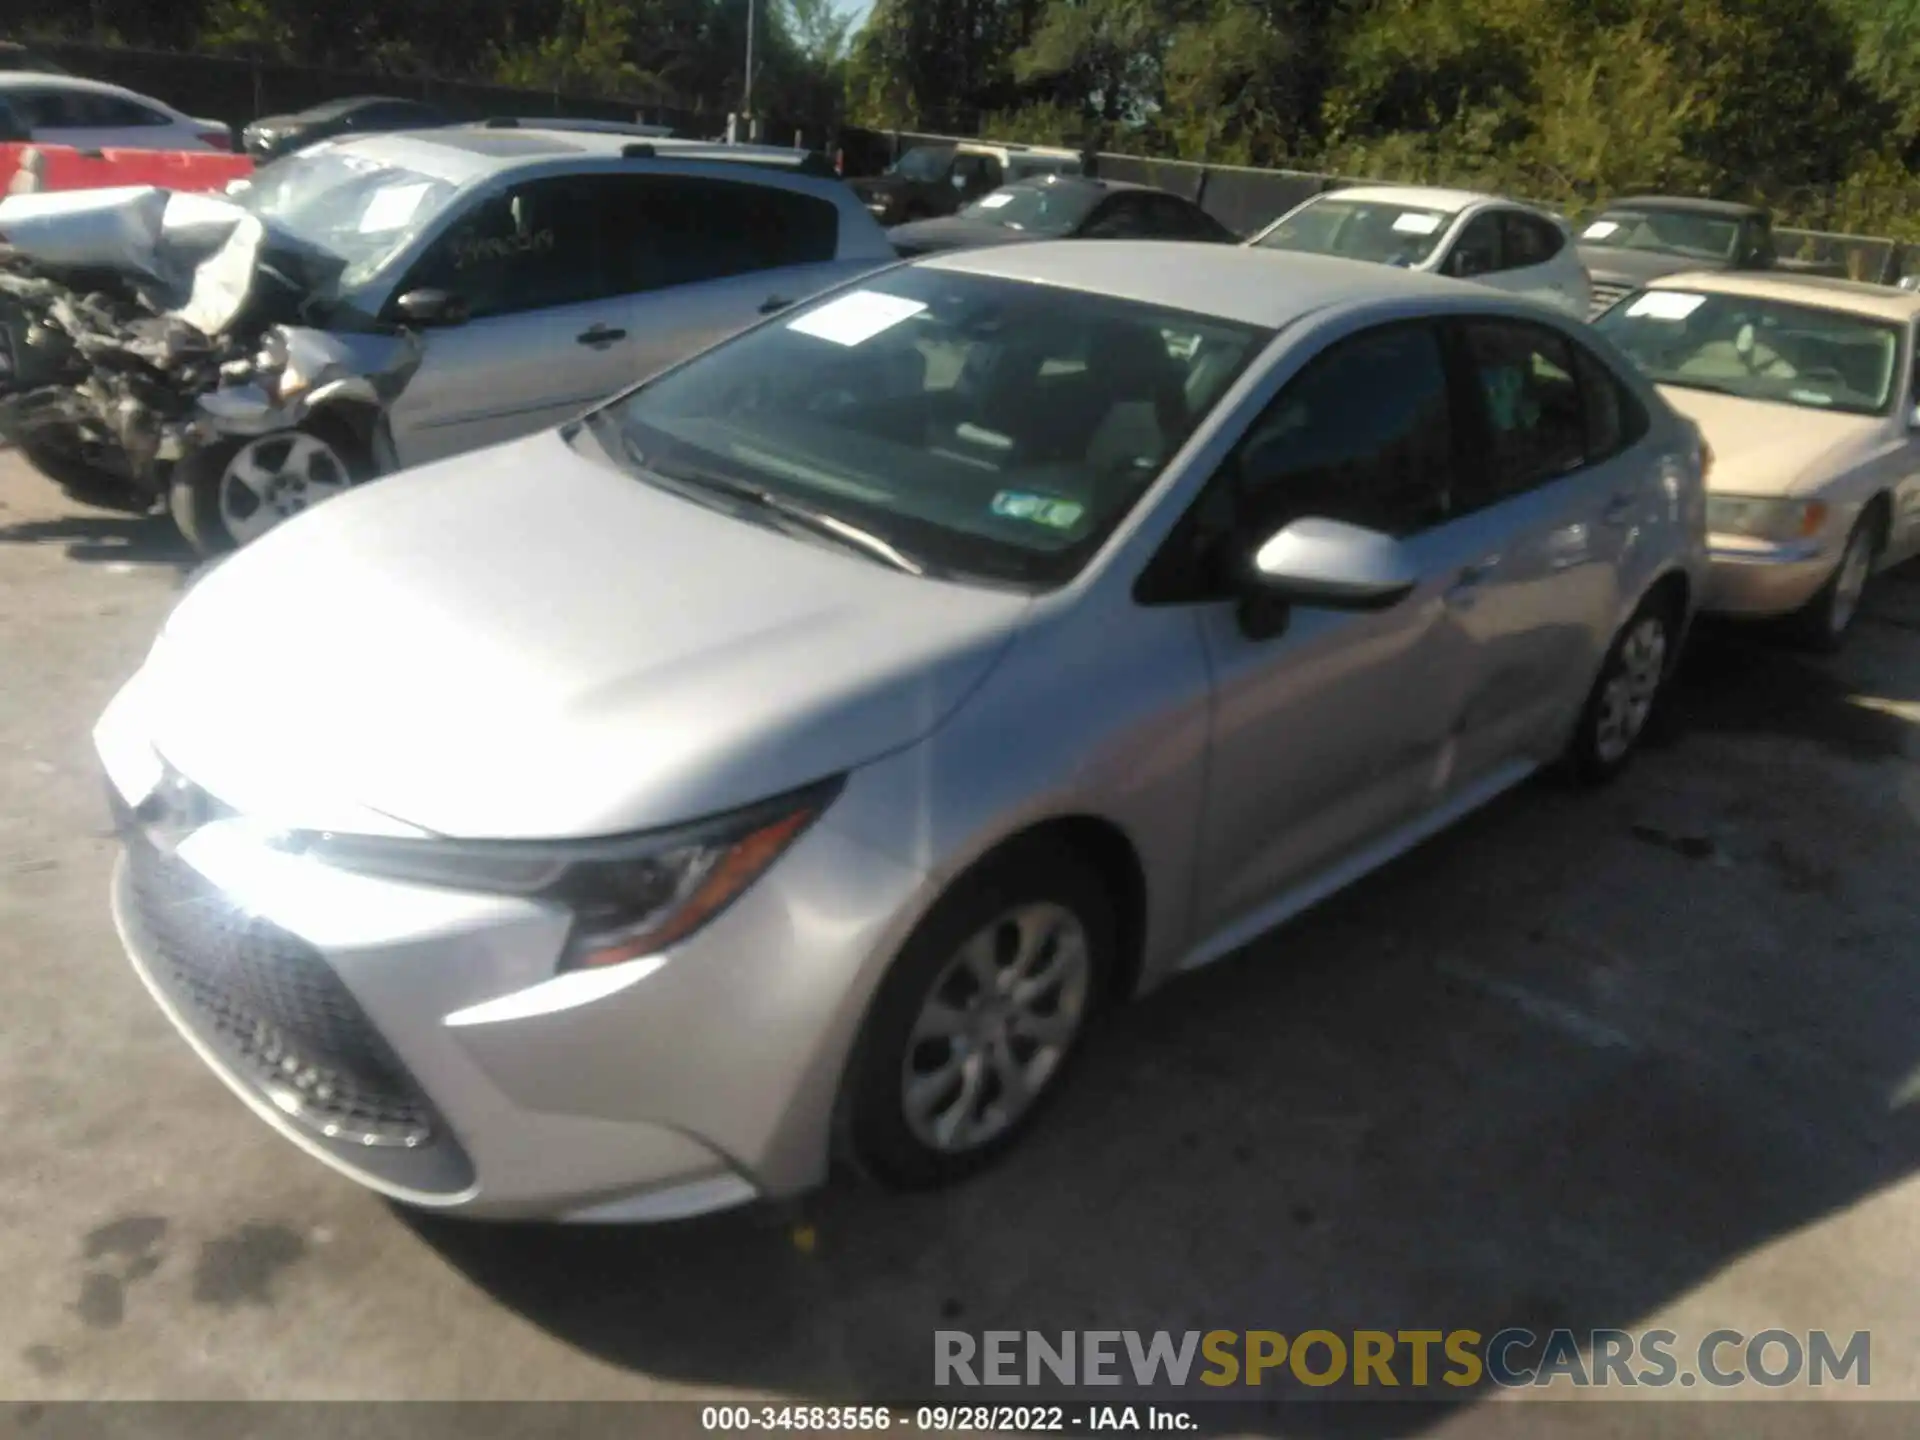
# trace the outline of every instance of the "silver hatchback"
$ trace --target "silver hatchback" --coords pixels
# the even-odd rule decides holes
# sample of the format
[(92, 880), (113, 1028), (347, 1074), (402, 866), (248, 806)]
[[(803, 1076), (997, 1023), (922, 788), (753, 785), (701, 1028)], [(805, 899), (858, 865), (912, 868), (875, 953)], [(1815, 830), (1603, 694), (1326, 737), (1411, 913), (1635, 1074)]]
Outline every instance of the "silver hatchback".
[(835, 1142), (887, 1182), (920, 1186), (971, 1172), (1028, 1128), (1098, 1007), (1210, 962), (1556, 760), (1593, 779), (1625, 764), (1661, 692), (1706, 576), (1699, 438), (1600, 336), (1528, 301), (1378, 266), (1250, 249), (1117, 242), (1009, 247), (896, 266), (756, 326), (560, 429), (409, 472), (316, 509), (222, 564), (189, 592), (95, 733), (126, 835), (113, 909), (138, 973), (198, 1053), (257, 1113), (312, 1156), (398, 1200), (478, 1215), (651, 1220), (801, 1191), (822, 1180)]

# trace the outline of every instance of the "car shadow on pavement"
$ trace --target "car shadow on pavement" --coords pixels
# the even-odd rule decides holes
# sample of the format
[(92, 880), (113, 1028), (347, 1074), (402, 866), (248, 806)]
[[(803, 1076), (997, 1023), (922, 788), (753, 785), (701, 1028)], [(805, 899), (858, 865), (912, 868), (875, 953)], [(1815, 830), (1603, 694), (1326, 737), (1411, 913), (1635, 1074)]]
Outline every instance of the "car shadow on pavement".
[(0, 526), (0, 545), (64, 545), (67, 558), (82, 562), (172, 566), (184, 572), (199, 563), (199, 558), (167, 517), (100, 513), (69, 515), (51, 519), (29, 520)]
[[(897, 1402), (932, 1399), (935, 1330), (1117, 1330), (1474, 1330), (1630, 1327), (1755, 1249), (1862, 1201), (1911, 1173), (1920, 1157), (1920, 1112), (1903, 1101), (1920, 1059), (1919, 929), (1902, 872), (1920, 822), (1848, 745), (1841, 753), (1732, 733), (1710, 703), (1717, 665), (1759, 665), (1708, 650), (1682, 696), (1697, 711), (1672, 747), (1649, 752), (1619, 785), (1592, 795), (1537, 782), (1234, 958), (1110, 1017), (1039, 1131), (994, 1171), (948, 1193), (891, 1196), (847, 1176), (800, 1205), (631, 1230), (474, 1225), (409, 1215), (406, 1222), (479, 1285), (538, 1325), (605, 1360), (675, 1383)], [(1278, 1434), (1390, 1436), (1426, 1429), (1462, 1396), (1434, 1386), (1418, 1405), (1282, 1406), (1236, 1427)], [(1767, 1323), (1852, 1332), (1854, 1314), (1773, 1310)], [(946, 1402), (1014, 1398), (1007, 1392), (946, 1390)], [(1808, 804), (1827, 823), (1819, 837), (1803, 834)], [(1148, 1398), (1130, 1387), (1078, 1399)], [(1182, 1401), (1229, 1397), (1190, 1384)]]

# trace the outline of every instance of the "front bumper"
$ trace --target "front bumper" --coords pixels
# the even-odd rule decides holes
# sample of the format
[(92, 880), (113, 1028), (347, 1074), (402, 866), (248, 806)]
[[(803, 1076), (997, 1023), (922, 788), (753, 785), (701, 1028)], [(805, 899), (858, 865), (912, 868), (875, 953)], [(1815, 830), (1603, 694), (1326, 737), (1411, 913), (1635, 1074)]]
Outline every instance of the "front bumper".
[(570, 918), (552, 904), (411, 885), (349, 873), (276, 848), (245, 818), (226, 816), (195, 827), (169, 852), (130, 822), (114, 885), (114, 918), (137, 973), (194, 1050), (253, 1111), (309, 1155), (399, 1202), (480, 1217), (613, 1221), (669, 1219), (806, 1189), (825, 1177), (837, 1084), (873, 985), (897, 944), (896, 920), (917, 898), (924, 879), (818, 822), (745, 897), (676, 950), (596, 971), (556, 974)]
[(1798, 610), (1814, 596), (1832, 575), (1840, 556), (1820, 539), (1778, 544), (1732, 536), (1709, 536), (1710, 576), (1704, 610), (1721, 615), (1752, 618), (1783, 616)]

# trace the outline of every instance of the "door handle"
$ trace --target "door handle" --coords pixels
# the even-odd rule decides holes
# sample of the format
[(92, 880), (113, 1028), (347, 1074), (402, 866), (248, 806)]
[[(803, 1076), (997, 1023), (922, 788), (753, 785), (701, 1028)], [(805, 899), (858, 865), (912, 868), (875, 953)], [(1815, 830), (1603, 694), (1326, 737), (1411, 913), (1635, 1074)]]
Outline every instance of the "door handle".
[(575, 337), (577, 343), (596, 348), (603, 348), (626, 338), (626, 329), (610, 327), (597, 323)]
[(763, 315), (773, 314), (790, 306), (794, 303), (791, 298), (775, 295), (767, 298), (758, 308), (758, 312)]
[(1500, 557), (1493, 556), (1463, 567), (1458, 573), (1446, 592), (1446, 598), (1450, 601), (1468, 599), (1496, 571), (1500, 563)]
[(1602, 522), (1610, 526), (1620, 526), (1630, 522), (1638, 507), (1638, 498), (1633, 492), (1622, 492), (1609, 499), (1601, 513)]

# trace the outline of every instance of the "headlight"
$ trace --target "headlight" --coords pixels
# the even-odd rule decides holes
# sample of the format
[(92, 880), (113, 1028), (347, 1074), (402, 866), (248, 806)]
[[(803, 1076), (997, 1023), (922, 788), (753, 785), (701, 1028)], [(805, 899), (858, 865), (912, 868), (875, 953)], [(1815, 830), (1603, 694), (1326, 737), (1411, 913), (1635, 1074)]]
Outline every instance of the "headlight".
[(342, 869), (420, 884), (547, 899), (566, 905), (576, 917), (563, 968), (611, 964), (664, 950), (692, 934), (730, 905), (805, 832), (840, 790), (837, 778), (724, 817), (673, 830), (620, 838), (574, 842), (420, 840), (295, 831), (277, 838), (280, 848), (306, 854)]
[(1821, 500), (1710, 495), (1707, 502), (1707, 527), (1710, 533), (1741, 536), (1777, 543), (1810, 538), (1821, 532), (1829, 513), (1829, 506)]

